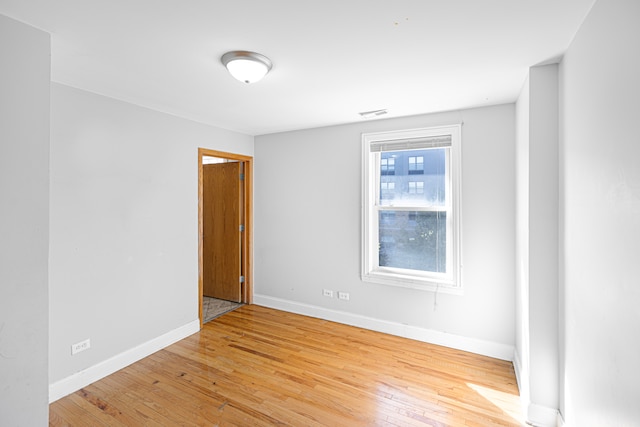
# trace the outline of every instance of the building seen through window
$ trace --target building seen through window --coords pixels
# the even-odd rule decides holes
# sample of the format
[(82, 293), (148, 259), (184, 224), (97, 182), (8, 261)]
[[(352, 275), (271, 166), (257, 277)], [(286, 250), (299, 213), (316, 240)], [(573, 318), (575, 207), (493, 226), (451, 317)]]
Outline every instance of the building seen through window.
[[(444, 272), (446, 268), (446, 211), (427, 212), (406, 210), (380, 212), (379, 225), (379, 265), (407, 269), (436, 272)], [(445, 166), (446, 154), (444, 148), (382, 152), (380, 162), (380, 202), (386, 205), (442, 206), (446, 203), (445, 181), (446, 183)], [(391, 164), (393, 167), (393, 174), (389, 174)]]
[(380, 180), (381, 198), (403, 200), (410, 199), (433, 205), (441, 205), (445, 203), (445, 148), (433, 149), (398, 151), (390, 151), (381, 153), (380, 166)]
[(424, 172), (424, 156), (409, 156), (408, 159), (408, 173), (411, 174), (423, 174)]
[(393, 157), (389, 157), (381, 159), (381, 171), (380, 171), (382, 175), (394, 175), (395, 173), (395, 158)]

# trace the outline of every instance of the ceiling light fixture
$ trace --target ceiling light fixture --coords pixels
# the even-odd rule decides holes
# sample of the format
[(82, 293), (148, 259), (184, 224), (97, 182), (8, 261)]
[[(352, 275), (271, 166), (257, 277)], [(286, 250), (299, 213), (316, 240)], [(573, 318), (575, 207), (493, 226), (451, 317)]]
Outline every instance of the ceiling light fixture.
[(231, 51), (226, 53), (221, 57), (221, 61), (228, 70), (231, 75), (238, 80), (247, 84), (256, 82), (262, 79), (269, 71), (272, 67), (271, 61), (265, 56), (254, 52), (244, 51)]

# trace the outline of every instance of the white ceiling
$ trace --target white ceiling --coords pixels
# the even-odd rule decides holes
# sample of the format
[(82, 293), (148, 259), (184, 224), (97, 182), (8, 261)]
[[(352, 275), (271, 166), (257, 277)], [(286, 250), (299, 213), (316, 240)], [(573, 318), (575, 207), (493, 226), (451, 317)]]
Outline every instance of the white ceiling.
[[(360, 121), (359, 112), (388, 108), (387, 118), (502, 103), (515, 101), (530, 66), (555, 60), (564, 52), (595, 0), (226, 0), (0, 0), (0, 13), (52, 33), (52, 80), (187, 118), (252, 135)], [(252, 50), (268, 56), (274, 63), (272, 71), (261, 81), (249, 86), (233, 79), (220, 62), (220, 56), (230, 50)]]

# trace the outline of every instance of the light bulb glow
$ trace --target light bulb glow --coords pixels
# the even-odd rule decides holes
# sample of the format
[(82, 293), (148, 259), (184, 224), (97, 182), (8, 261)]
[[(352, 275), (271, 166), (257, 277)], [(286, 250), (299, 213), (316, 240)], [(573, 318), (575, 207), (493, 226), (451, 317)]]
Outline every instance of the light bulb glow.
[(264, 64), (250, 60), (237, 59), (231, 61), (227, 64), (227, 68), (231, 75), (238, 80), (247, 83), (253, 83), (263, 78), (267, 73), (268, 69)]

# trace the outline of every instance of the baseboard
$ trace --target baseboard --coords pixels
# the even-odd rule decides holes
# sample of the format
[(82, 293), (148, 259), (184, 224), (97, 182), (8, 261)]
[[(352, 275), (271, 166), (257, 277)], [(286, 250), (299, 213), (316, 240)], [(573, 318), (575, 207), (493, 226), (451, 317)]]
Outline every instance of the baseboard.
[(518, 352), (514, 350), (513, 359), (514, 370), (517, 384), (520, 396), (521, 409), (523, 414), (527, 413), (528, 406), (530, 402), (529, 396), (528, 375), (527, 373), (523, 371), (523, 366)]
[(254, 304), (308, 316), (350, 325), (433, 344), (440, 345), (504, 360), (511, 361), (514, 353), (513, 346), (456, 335), (409, 325), (402, 324), (345, 312), (263, 295), (254, 294)]
[(524, 385), (522, 381), (524, 380), (522, 369), (522, 364), (518, 353), (514, 348), (514, 353), (512, 359), (513, 362), (516, 379), (519, 390), (523, 390)]
[(529, 403), (527, 408), (526, 415), (526, 419), (527, 423), (533, 426), (538, 427), (556, 427), (558, 420), (558, 410), (556, 409), (532, 403)]
[(77, 373), (49, 385), (49, 404), (115, 372), (131, 364), (199, 331), (201, 322), (197, 319), (187, 324), (168, 332), (160, 336), (117, 355)]
[(559, 422), (560, 416), (559, 411), (553, 408), (535, 404), (531, 402), (529, 392), (529, 373), (525, 372), (518, 352), (514, 350), (513, 359), (514, 369), (517, 383), (520, 394), (522, 409), (527, 424), (536, 427), (556, 427), (560, 425)]
[(565, 421), (561, 413), (558, 410), (557, 418), (556, 427), (566, 427)]

